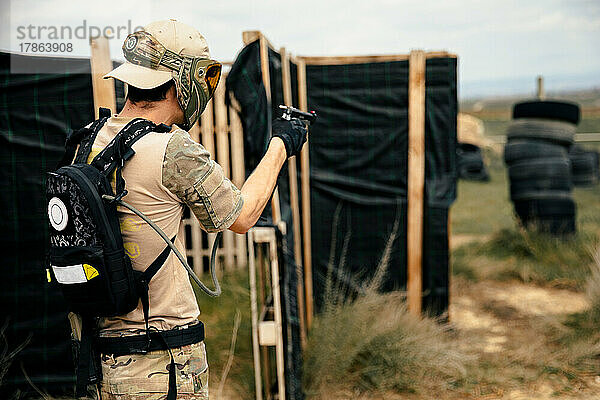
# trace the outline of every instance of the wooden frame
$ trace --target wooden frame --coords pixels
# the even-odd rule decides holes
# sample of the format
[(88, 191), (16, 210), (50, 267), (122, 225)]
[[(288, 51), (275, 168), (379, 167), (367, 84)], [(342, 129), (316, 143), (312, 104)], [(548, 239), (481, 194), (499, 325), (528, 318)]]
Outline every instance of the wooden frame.
[[(298, 57), (306, 65), (341, 65), (400, 61), (409, 60), (409, 128), (408, 177), (407, 244), (407, 300), (409, 312), (420, 316), (422, 305), (422, 254), (423, 244), (425, 157), (425, 68), (426, 60), (432, 58), (457, 58), (456, 54), (443, 51), (425, 52), (421, 50), (414, 50), (409, 54), (318, 57)], [(307, 317), (310, 313), (307, 299)], [(311, 321), (307, 318), (307, 324), (310, 328)]]
[[(304, 279), (306, 315), (306, 324), (308, 331), (311, 328), (314, 314), (314, 304), (312, 270), (312, 248), (311, 225), (310, 175), (309, 156), (309, 137), (300, 154), (301, 173), (302, 213), (303, 240), (304, 248)], [(308, 112), (306, 74), (306, 65), (303, 59), (297, 59), (298, 98), (300, 110)]]
[[(275, 228), (269, 227), (254, 227), (248, 233), (249, 265), (249, 275), (252, 319), (252, 337), (256, 395), (257, 400), (263, 400), (263, 366), (265, 370), (265, 389), (270, 388), (271, 384), (269, 376), (270, 364), (265, 352), (261, 352), (261, 346), (275, 346), (277, 385), (277, 398), (281, 400), (286, 399), (285, 390), (284, 357), (281, 300), (279, 281), (279, 265), (277, 255), (277, 241)], [(267, 294), (263, 287), (264, 281), (262, 277), (269, 273), (262, 268), (266, 265), (270, 268), (271, 278), (271, 296), (273, 304), (271, 308), (267, 299)], [(268, 259), (264, 262), (262, 252), (259, 253), (259, 258), (255, 256), (255, 245), (260, 245), (268, 245)], [(256, 276), (257, 272), (256, 263), (257, 258), (260, 287), (260, 299), (258, 295)], [(267, 398), (274, 398), (271, 394), (267, 392)], [(273, 319), (268, 318), (269, 313), (273, 315)]]
[[(300, 57), (305, 61), (306, 65), (343, 65), (350, 64), (371, 63), (384, 62), (408, 60), (411, 56), (408, 54), (399, 54), (395, 55), (373, 55), (351, 56), (338, 56), (308, 57), (306, 56)], [(456, 58), (455, 54), (442, 51), (426, 52), (426, 58), (443, 58), (447, 57)]]

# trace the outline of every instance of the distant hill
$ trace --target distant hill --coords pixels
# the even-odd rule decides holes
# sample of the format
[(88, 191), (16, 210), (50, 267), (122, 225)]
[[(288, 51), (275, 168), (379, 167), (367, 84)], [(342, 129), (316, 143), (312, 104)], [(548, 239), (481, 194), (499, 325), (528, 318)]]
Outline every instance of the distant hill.
[[(478, 81), (473, 81), (466, 79), (462, 75), (459, 80), (459, 96), (461, 100), (468, 100), (493, 97), (518, 96), (526, 97), (535, 95), (536, 85), (536, 76), (527, 76), (506, 78), (490, 79)], [(600, 89), (600, 71), (593, 71), (571, 74), (558, 74), (550, 75), (544, 74), (542, 70), (540, 73), (544, 76), (546, 91), (558, 93), (573, 91)]]
[[(485, 96), (462, 100), (460, 102), (461, 111), (465, 112), (496, 111), (509, 111), (514, 103), (526, 100), (535, 99), (533, 91), (531, 94), (500, 96)], [(583, 110), (600, 110), (600, 87), (595, 88), (575, 90), (555, 91), (550, 91), (546, 93), (546, 99), (570, 101), (579, 104)]]

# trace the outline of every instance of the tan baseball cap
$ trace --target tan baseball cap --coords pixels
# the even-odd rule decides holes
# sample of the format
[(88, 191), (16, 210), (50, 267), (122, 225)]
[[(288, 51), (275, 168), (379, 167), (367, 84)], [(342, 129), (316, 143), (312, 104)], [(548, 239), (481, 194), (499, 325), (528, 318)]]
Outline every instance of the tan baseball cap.
[[(197, 30), (190, 26), (177, 21), (173, 19), (153, 22), (144, 27), (144, 31), (149, 33), (168, 49), (180, 55), (185, 55), (205, 58), (210, 59), (208, 45), (205, 39)], [(126, 62), (104, 76), (103, 79), (113, 78), (124, 82), (131, 86), (143, 89), (151, 89), (159, 86), (167, 82), (173, 78), (173, 71), (163, 66), (159, 66), (158, 69), (154, 69)]]

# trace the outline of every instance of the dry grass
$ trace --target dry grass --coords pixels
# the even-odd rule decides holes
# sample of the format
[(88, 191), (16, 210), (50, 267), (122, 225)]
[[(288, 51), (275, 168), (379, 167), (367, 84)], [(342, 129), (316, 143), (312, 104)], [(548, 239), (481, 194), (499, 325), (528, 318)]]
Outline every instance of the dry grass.
[[(431, 319), (416, 317), (408, 313), (404, 293), (398, 292), (384, 294), (377, 292), (388, 265), (391, 250), (399, 229), (399, 222), (397, 218), (373, 278), (368, 282), (354, 285), (352, 298), (347, 298), (348, 289), (341, 285), (335, 286), (331, 283), (334, 267), (330, 261), (323, 312), (315, 318), (304, 354), (304, 389), (308, 396), (313, 398), (356, 397), (366, 393), (377, 396), (386, 393), (406, 393), (421, 392), (438, 393), (457, 385), (465, 376), (468, 359), (458, 348), (449, 331), (448, 326)], [(339, 264), (343, 266), (349, 233), (344, 241)], [(333, 223), (336, 228), (339, 214), (339, 206), (334, 216)], [(341, 279), (342, 282), (357, 282), (353, 279)], [(337, 243), (332, 239), (332, 254)]]
[(405, 298), (401, 293), (379, 294), (373, 291), (368, 291), (352, 301), (341, 302), (329, 308), (316, 318), (305, 353), (305, 389), (308, 395), (317, 398), (325, 398), (337, 390), (351, 390), (355, 392), (434, 392), (448, 389), (456, 385), (465, 375), (467, 358), (458, 348), (445, 326), (430, 319), (416, 318), (407, 312)]
[(590, 267), (593, 263), (592, 250), (598, 244), (598, 236), (593, 233), (582, 232), (575, 236), (562, 238), (557, 238), (544, 234), (517, 228), (501, 230), (492, 235), (489, 241), (472, 243), (461, 246), (453, 252), (453, 269), (455, 274), (464, 276), (472, 280), (495, 279), (505, 280), (512, 279), (544, 285), (570, 287), (574, 289), (582, 289), (589, 275)]

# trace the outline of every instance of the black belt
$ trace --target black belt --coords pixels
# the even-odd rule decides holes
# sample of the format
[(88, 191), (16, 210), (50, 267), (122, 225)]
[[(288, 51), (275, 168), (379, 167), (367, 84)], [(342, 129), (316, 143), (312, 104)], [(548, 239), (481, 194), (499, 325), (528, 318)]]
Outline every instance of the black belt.
[(166, 331), (149, 331), (149, 342), (146, 334), (132, 336), (114, 337), (100, 337), (96, 338), (97, 347), (100, 353), (105, 354), (110, 354), (117, 356), (145, 353), (149, 351), (164, 350), (175, 348), (200, 342), (205, 339), (203, 322), (184, 328), (177, 328)]

